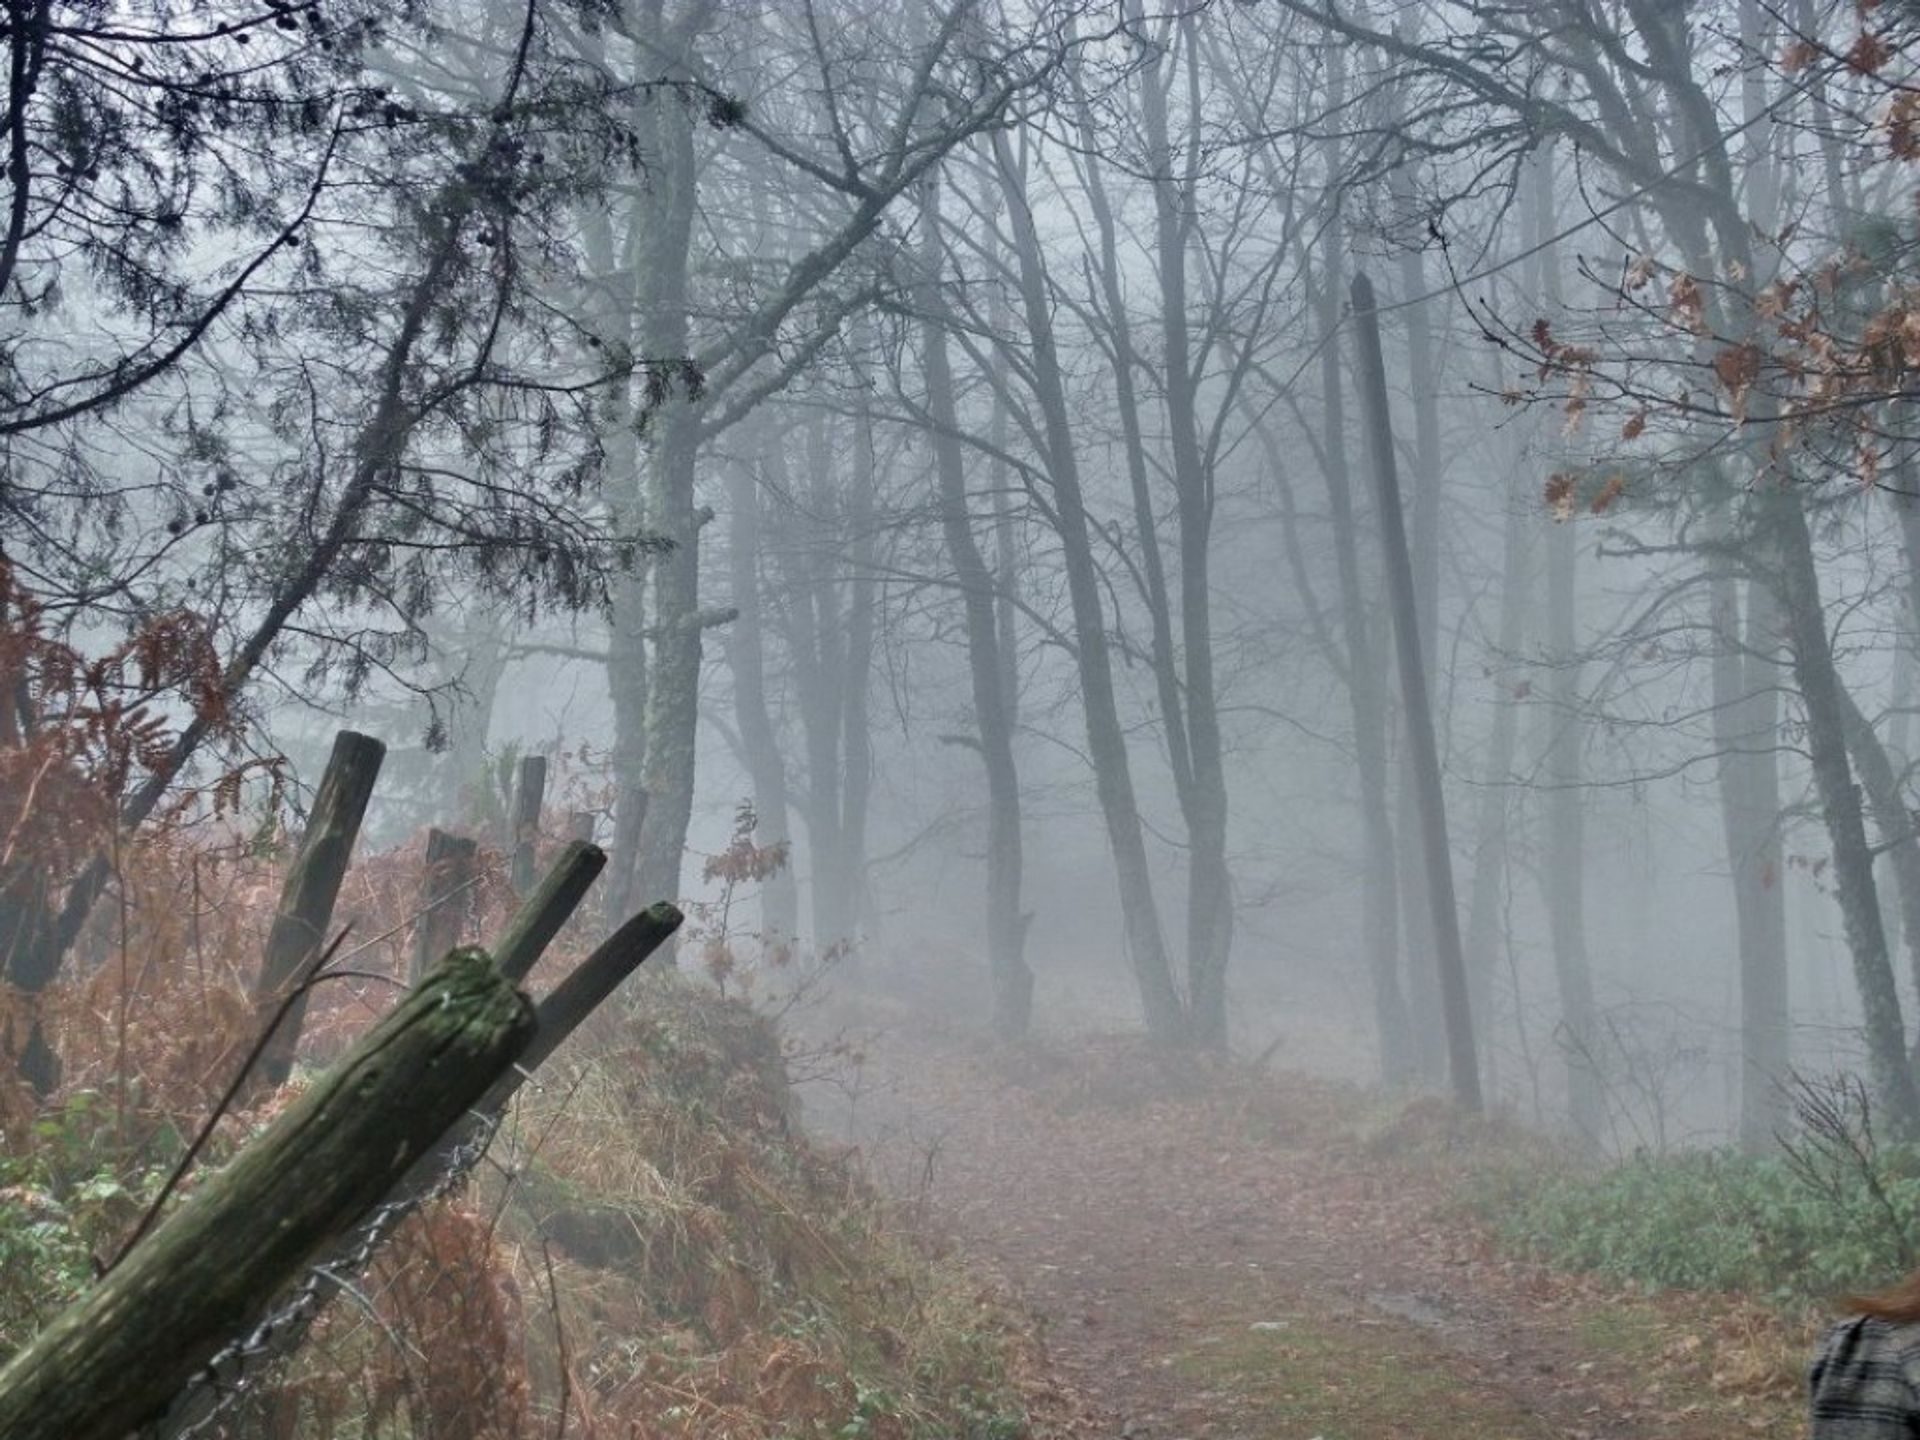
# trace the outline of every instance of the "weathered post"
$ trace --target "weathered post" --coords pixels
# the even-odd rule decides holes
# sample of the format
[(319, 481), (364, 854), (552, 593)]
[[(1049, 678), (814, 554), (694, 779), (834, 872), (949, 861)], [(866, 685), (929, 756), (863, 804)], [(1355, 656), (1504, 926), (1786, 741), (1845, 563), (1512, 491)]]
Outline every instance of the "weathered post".
[(526, 898), (496, 945), (494, 953), (503, 974), (516, 983), (524, 979), (577, 908), (607, 863), (607, 854), (595, 845), (575, 841), (566, 844), (538, 888)]
[[(385, 753), (382, 742), (356, 732), (341, 731), (336, 740), (316, 797), (309, 824), (286, 878), (255, 989), (255, 1005), (264, 1024), (279, 1012), (301, 973), (322, 944)], [(261, 1056), (256, 1083), (269, 1088), (283, 1084), (290, 1074), (304, 1019), (305, 993), (294, 995)]]
[[(597, 948), (535, 1008), (534, 1034), (521, 1056), (427, 1153), (419, 1157), (382, 1200), (384, 1204), (409, 1203), (433, 1191), (462, 1149), (480, 1139), (530, 1077), (625, 980), (674, 933), (683, 920), (678, 909), (662, 902), (631, 918)], [(315, 1306), (274, 1334), (270, 1355), (260, 1357), (259, 1370), (299, 1349), (318, 1317), (344, 1286), (338, 1278), (322, 1290)], [(256, 1397), (258, 1422), (250, 1428), (268, 1437), (286, 1433), (294, 1418), (286, 1396), (267, 1394)], [(163, 1438), (187, 1433), (205, 1415), (204, 1400), (190, 1395), (158, 1430)], [(353, 1241), (350, 1235), (317, 1261), (318, 1273), (327, 1274), (348, 1257)]]
[[(566, 847), (540, 886), (514, 916), (495, 951), (495, 966), (511, 984), (525, 978), (572, 914), (606, 862), (604, 852), (593, 846), (574, 843)], [(500, 1111), (540, 1060), (530, 1058), (530, 1051), (393, 1184), (382, 1203), (412, 1202), (428, 1192), (443, 1176), (457, 1149), (481, 1136), (481, 1127)], [(636, 922), (602, 944), (579, 968), (596, 974), (630, 956), (620, 978), (631, 972), (680, 922), (676, 911), (671, 922), (657, 937)], [(287, 1397), (257, 1390), (242, 1418), (244, 1432), (270, 1440), (287, 1433), (292, 1420)], [(297, 1319), (276, 1329), (267, 1353), (255, 1358), (259, 1372), (297, 1350), (338, 1288), (336, 1284), (322, 1291), (318, 1303)], [(185, 1396), (154, 1431), (156, 1440), (194, 1433), (207, 1414), (211, 1398), (205, 1391)], [(329, 1271), (345, 1258), (357, 1242), (349, 1235), (315, 1262)], [(551, 1018), (545, 1030), (535, 1029), (544, 1038), (540, 1059), (551, 1053), (565, 1034), (555, 1037)]]
[(118, 1440), (161, 1412), (199, 1366), (256, 1315), (311, 1257), (368, 1211), (514, 1063), (534, 1035), (534, 1011), (481, 950), (460, 950), (451, 955), (229, 1164), (0, 1370), (0, 1435), (15, 1440)]
[(520, 759), (514, 793), (511, 821), (512, 846), (511, 879), (517, 893), (525, 895), (535, 882), (536, 850), (547, 777), (547, 761), (544, 756), (532, 755)]
[(1393, 626), (1416, 790), (1453, 1091), (1459, 1105), (1475, 1113), (1482, 1109), (1477, 1053), (1473, 1033), (1436, 739), (1421, 650), (1412, 566), (1395, 462), (1383, 356), (1373, 288), (1365, 274), (1355, 274), (1351, 289), (1359, 343), (1360, 375), (1393, 620)]
[(423, 906), (409, 968), (409, 985), (417, 984), (434, 962), (465, 941), (467, 925), (473, 910), (473, 891), (479, 875), (477, 841), (433, 828), (428, 831), (423, 882)]

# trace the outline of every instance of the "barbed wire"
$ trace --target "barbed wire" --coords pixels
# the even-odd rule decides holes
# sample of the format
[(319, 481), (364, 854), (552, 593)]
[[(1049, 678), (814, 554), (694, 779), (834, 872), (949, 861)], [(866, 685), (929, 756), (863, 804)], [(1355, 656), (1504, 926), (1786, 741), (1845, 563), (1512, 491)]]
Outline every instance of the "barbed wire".
[(215, 1434), (214, 1426), (237, 1404), (262, 1392), (269, 1370), (291, 1358), (300, 1349), (313, 1322), (336, 1292), (356, 1293), (351, 1282), (366, 1272), (376, 1255), (407, 1218), (455, 1190), (485, 1156), (499, 1127), (499, 1116), (471, 1112), (472, 1133), (450, 1148), (432, 1181), (384, 1203), (349, 1233), (350, 1248), (311, 1266), (293, 1293), (245, 1332), (220, 1349), (185, 1383), (165, 1417), (142, 1432), (143, 1440), (183, 1440)]

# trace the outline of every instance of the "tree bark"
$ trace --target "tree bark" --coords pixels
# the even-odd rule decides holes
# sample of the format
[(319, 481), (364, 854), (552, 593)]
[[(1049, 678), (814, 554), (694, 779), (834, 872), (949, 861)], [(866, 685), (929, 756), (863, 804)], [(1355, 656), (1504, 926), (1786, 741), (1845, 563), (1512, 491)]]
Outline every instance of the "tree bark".
[(1604, 1085), (1599, 1063), (1597, 1019), (1586, 937), (1584, 901), (1585, 796), (1582, 791), (1584, 734), (1575, 616), (1577, 532), (1568, 520), (1554, 527), (1547, 546), (1547, 639), (1552, 711), (1544, 768), (1550, 785), (1545, 797), (1547, 851), (1542, 879), (1561, 1011), (1563, 1057), (1567, 1073), (1569, 1120), (1576, 1141), (1590, 1150), (1601, 1143), (1606, 1119)]
[[(669, 367), (659, 380), (659, 402), (651, 412), (643, 458), (648, 528), (671, 546), (650, 565), (653, 645), (643, 717), (629, 714), (623, 723), (643, 728), (648, 801), (637, 869), (640, 893), (678, 899), (693, 802), (703, 630), (699, 617), (700, 515), (695, 499), (696, 461), (700, 438), (699, 402), (675, 360), (691, 353), (691, 237), (696, 208), (697, 168), (690, 107), (651, 96), (641, 102), (649, 180), (648, 203), (640, 208), (636, 272), (642, 288), (636, 298), (641, 354)], [(695, 40), (715, 14), (712, 3), (692, 3), (669, 27), (656, 0), (648, 0), (641, 10), (659, 42), (657, 77), (668, 80), (696, 79), (692, 55)], [(626, 645), (639, 646), (643, 636), (625, 636)]]
[(1908, 942), (1910, 971), (1916, 986), (1920, 988), (1920, 841), (1916, 841), (1914, 816), (1905, 801), (1892, 758), (1871, 723), (1851, 694), (1842, 687), (1839, 692), (1846, 726), (1848, 748), (1862, 783), (1880, 840), (1880, 851), (1887, 859), (1898, 903), (1897, 913)]
[(1345, 383), (1339, 338), (1338, 296), (1341, 274), (1337, 256), (1329, 254), (1319, 296), (1325, 473), (1341, 602), (1341, 624), (1348, 660), (1348, 693), (1354, 738), (1362, 836), (1362, 937), (1370, 979), (1382, 1081), (1390, 1089), (1402, 1088), (1412, 1078), (1411, 1023), (1399, 968), (1397, 851), (1387, 786), (1391, 768), (1387, 732), (1390, 702), (1384, 682), (1384, 656), (1376, 643), (1373, 618), (1366, 600), (1346, 430)]
[[(1408, 387), (1414, 419), (1412, 492), (1409, 508), (1410, 550), (1420, 647), (1425, 674), (1437, 675), (1440, 523), (1443, 502), (1438, 409), (1438, 378), (1428, 301), (1405, 304), (1401, 313), (1406, 329)], [(1402, 753), (1399, 775), (1399, 854), (1396, 872), (1401, 882), (1411, 997), (1416, 1010), (1432, 1015), (1439, 1006), (1437, 970), (1431, 960), (1437, 942), (1429, 918), (1433, 905), (1420, 847), (1419, 782), (1410, 748)], [(1428, 1023), (1415, 1026), (1413, 1037), (1415, 1067), (1423, 1084), (1439, 1084), (1446, 1064), (1446, 1041), (1441, 1027)], [(1417, 249), (1403, 249), (1399, 262), (1403, 301), (1424, 295), (1428, 289), (1423, 256)], [(1412, 178), (1402, 166), (1388, 180), (1398, 208), (1412, 208)]]
[[(1533, 500), (1520, 483), (1508, 491), (1503, 530), (1500, 606), (1494, 639), (1492, 713), (1480, 783), (1465, 947), (1472, 1009), (1484, 1040), (1492, 1034), (1494, 982), (1503, 934), (1503, 916), (1511, 879), (1510, 820), (1514, 796), (1514, 764), (1519, 732), (1519, 697), (1512, 667), (1526, 641), (1528, 617), (1536, 604), (1531, 536), (1534, 518)], [(1483, 1044), (1483, 1075), (1490, 1089), (1497, 1089), (1497, 1048), (1489, 1041)], [(1523, 473), (1515, 444), (1504, 467), (1517, 476)]]

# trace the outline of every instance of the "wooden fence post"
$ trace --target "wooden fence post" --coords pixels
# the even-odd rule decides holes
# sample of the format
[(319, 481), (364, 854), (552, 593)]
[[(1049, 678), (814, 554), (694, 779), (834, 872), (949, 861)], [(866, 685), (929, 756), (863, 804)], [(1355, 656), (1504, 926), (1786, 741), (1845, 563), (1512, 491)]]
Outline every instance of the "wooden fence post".
[(119, 1440), (165, 1409), (193, 1373), (255, 1316), (313, 1255), (365, 1214), (511, 1066), (534, 1034), (533, 1009), (481, 950), (461, 950), (452, 955), (358, 1042), (341, 1060), (111, 1271), (0, 1369), (0, 1435), (12, 1440)]
[[(571, 916), (607, 860), (597, 847), (575, 843), (566, 846), (542, 883), (514, 916), (495, 950), (495, 967), (512, 984), (524, 978)], [(481, 1119), (499, 1112), (537, 1061), (523, 1061), (507, 1070), (498, 1083), (398, 1179), (383, 1200), (391, 1204), (418, 1198), (442, 1177), (455, 1150), (478, 1136)], [(580, 968), (606, 969), (608, 950), (624, 955), (643, 945), (622, 974), (629, 973), (680, 923), (677, 912), (656, 940), (645, 927), (613, 937), (593, 952)], [(321, 1309), (333, 1299), (335, 1288), (323, 1289), (316, 1306), (297, 1320), (275, 1330), (268, 1352), (254, 1362), (262, 1368), (293, 1353), (304, 1341)], [(288, 1397), (259, 1394), (242, 1418), (244, 1433), (261, 1435), (268, 1440), (288, 1432)], [(168, 1440), (194, 1430), (206, 1417), (211, 1401), (205, 1391), (184, 1397), (153, 1432), (153, 1440)], [(324, 1253), (319, 1263), (331, 1265), (346, 1256)], [(543, 1058), (557, 1045), (550, 1028)]]
[(536, 852), (547, 777), (547, 760), (543, 755), (524, 756), (519, 762), (513, 800), (511, 823), (512, 852), (511, 879), (517, 893), (524, 895), (533, 887), (536, 876)]
[[(535, 1007), (534, 1035), (519, 1058), (426, 1154), (422, 1155), (383, 1198), (384, 1203), (407, 1203), (429, 1193), (443, 1178), (458, 1151), (481, 1137), (482, 1127), (493, 1123), (531, 1076), (618, 987), (678, 929), (683, 917), (673, 905), (661, 902), (636, 915), (603, 942)], [(336, 1283), (322, 1290), (314, 1307), (275, 1334), (268, 1354), (255, 1362), (263, 1367), (298, 1350), (320, 1315), (342, 1287)], [(254, 1429), (268, 1437), (286, 1433), (295, 1418), (286, 1395), (257, 1396)], [(179, 1435), (206, 1416), (204, 1397), (194, 1394), (170, 1415), (157, 1433), (161, 1440)], [(345, 1247), (336, 1245), (340, 1253), (323, 1256), (318, 1263), (326, 1267), (346, 1258)]]
[(517, 983), (524, 979), (579, 905), (607, 863), (607, 854), (595, 845), (571, 841), (564, 846), (549, 872), (512, 918), (493, 951), (504, 975)]
[[(382, 742), (354, 731), (339, 732), (316, 797), (311, 819), (285, 881), (255, 989), (255, 1004), (263, 1024), (278, 1012), (303, 969), (321, 947), (385, 753)], [(262, 1054), (255, 1084), (268, 1089), (285, 1083), (290, 1073), (304, 1020), (306, 1000), (304, 993), (294, 996)]]
[(408, 977), (409, 985), (416, 985), (435, 962), (465, 941), (468, 922), (473, 912), (474, 890), (479, 874), (477, 841), (433, 828), (428, 831), (423, 882), (423, 912), (417, 926)]
[(449, 1158), (504, 1111), (511, 1099), (539, 1068), (604, 1001), (678, 930), (684, 917), (673, 904), (661, 901), (632, 917), (603, 942), (535, 1006), (534, 1034), (519, 1060), (417, 1166), (397, 1185), (393, 1199), (425, 1192), (437, 1179)]

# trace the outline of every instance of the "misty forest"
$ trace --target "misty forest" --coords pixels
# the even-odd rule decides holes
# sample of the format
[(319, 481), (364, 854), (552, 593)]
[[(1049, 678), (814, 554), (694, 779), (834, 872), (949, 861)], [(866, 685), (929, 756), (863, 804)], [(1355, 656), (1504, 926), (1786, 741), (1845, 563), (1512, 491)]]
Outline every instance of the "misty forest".
[[(0, 28), (0, 1405), (3, 1440), (560, 1440), (1443, 1440), (1806, 1434), (1808, 1365), (1829, 1328), (1920, 1323), (1920, 411), (1920, 4), (1915, 0), (5, 0)], [(1815, 1366), (1815, 1436), (1920, 1434), (1920, 1340), (1910, 1340), (1898, 1429), (1824, 1428)]]

